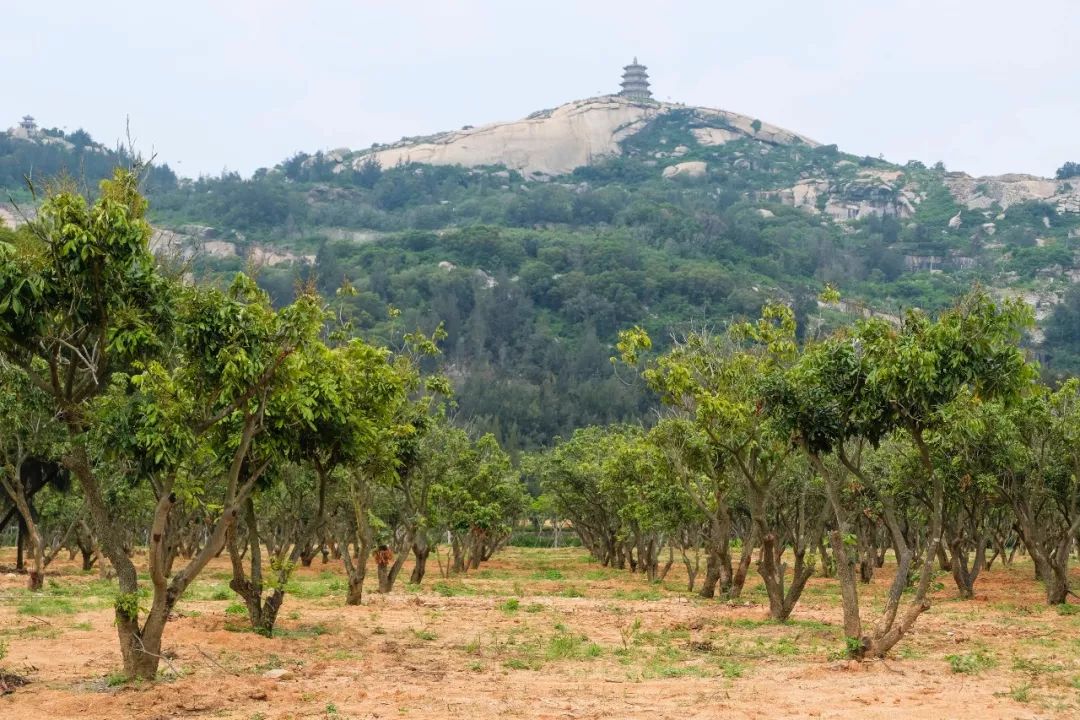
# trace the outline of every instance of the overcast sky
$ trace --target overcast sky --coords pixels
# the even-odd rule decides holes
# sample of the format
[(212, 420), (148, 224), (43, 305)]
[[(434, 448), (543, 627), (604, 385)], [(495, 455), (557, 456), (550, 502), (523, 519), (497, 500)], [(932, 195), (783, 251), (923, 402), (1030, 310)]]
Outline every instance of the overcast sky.
[(121, 137), (128, 116), (139, 148), (154, 151), (184, 176), (270, 166), (297, 151), (366, 146), (413, 135), (523, 117), (533, 111), (617, 89), (621, 68), (635, 56), (648, 65), (656, 98), (744, 113), (854, 152), (901, 162), (916, 159), (978, 174), (1021, 172), (1049, 175), (1066, 160), (1080, 161), (1080, 0), (707, 0), (700, 2), (502, 1), (282, 2), (275, 0), (151, 2), (1, 0), (0, 5), (0, 128), (30, 112), (44, 126), (86, 130), (109, 145)]

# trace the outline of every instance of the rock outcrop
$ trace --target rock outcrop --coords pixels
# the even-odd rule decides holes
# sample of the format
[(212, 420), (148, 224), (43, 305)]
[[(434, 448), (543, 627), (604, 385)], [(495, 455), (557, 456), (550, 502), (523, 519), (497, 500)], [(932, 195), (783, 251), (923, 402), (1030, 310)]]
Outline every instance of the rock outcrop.
[(866, 170), (860, 172), (854, 179), (844, 182), (832, 181), (822, 178), (805, 178), (789, 188), (759, 193), (761, 199), (771, 200), (815, 214), (823, 213), (838, 221), (856, 220), (870, 216), (890, 216), (903, 219), (911, 217), (919, 200), (914, 189), (902, 184), (902, 173), (898, 171)]
[(707, 163), (700, 161), (687, 161), (665, 167), (662, 173), (662, 177), (668, 179), (679, 177), (695, 178), (705, 176), (707, 169)]
[(1003, 210), (1014, 204), (1035, 200), (1050, 203), (1060, 212), (1080, 212), (1080, 182), (1075, 181), (1057, 180), (1022, 174), (1011, 174), (983, 177), (973, 177), (961, 171), (946, 174), (944, 182), (958, 203), (974, 210), (987, 210), (996, 203)]
[(538, 112), (520, 121), (496, 123), (422, 138), (413, 138), (353, 155), (350, 160), (356, 168), (372, 156), (384, 167), (411, 162), (439, 165), (462, 165), (468, 167), (500, 165), (527, 175), (561, 175), (602, 158), (620, 154), (620, 143), (642, 129), (653, 119), (676, 111), (693, 113), (697, 122), (703, 126), (694, 129), (694, 136), (701, 145), (718, 145), (740, 137), (748, 137), (775, 144), (802, 143), (812, 147), (818, 144), (811, 139), (748, 117), (716, 109), (694, 108), (668, 103), (641, 102), (618, 96), (605, 96), (565, 104), (552, 110)]

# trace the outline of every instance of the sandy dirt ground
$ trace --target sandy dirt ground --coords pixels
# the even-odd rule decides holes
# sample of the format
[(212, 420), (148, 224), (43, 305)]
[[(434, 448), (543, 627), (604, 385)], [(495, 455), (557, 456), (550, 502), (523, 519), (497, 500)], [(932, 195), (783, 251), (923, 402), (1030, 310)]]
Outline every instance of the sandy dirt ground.
[[(9, 646), (2, 670), (26, 676), (29, 684), (0, 699), (0, 718), (26, 720), (121, 718), (229, 718), (251, 720), (302, 718), (536, 718), (679, 718), (858, 718), (862, 720), (913, 718), (1080, 718), (1080, 607), (1046, 608), (1027, 562), (996, 568), (978, 579), (976, 600), (958, 601), (946, 574), (933, 606), (887, 662), (852, 663), (839, 658), (843, 646), (836, 584), (814, 578), (789, 624), (768, 623), (763, 590), (752, 581), (738, 604), (703, 600), (688, 592), (679, 567), (659, 586), (631, 573), (597, 567), (582, 549), (532, 550), (511, 548), (468, 576), (442, 579), (434, 566), (420, 589), (400, 584), (391, 595), (370, 594), (362, 607), (345, 607), (343, 573), (336, 562), (297, 570), (274, 638), (252, 634), (229, 589), (227, 563), (216, 560), (181, 601), (177, 618), (167, 627), (161, 679), (155, 683), (126, 683), (122, 677), (111, 608), (113, 585), (63, 559), (53, 564), (44, 593), (28, 593), (24, 577), (0, 571), (0, 639)], [(868, 612), (890, 579), (886, 566), (863, 594)], [(12, 565), (11, 551), (0, 552), (0, 565)], [(265, 676), (272, 670), (286, 671), (276, 680)]]

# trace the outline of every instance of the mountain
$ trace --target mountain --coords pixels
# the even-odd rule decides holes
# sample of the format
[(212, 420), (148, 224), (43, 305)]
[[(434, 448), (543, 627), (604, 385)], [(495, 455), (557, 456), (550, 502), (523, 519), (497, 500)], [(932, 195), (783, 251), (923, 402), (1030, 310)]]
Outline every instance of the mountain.
[(753, 138), (772, 144), (818, 146), (812, 140), (748, 117), (720, 110), (687, 107), (682, 105), (635, 100), (615, 95), (571, 102), (554, 109), (536, 112), (521, 121), (497, 123), (419, 138), (406, 138), (389, 145), (378, 145), (363, 153), (345, 153), (341, 161), (357, 167), (369, 158), (386, 167), (411, 163), (473, 167), (500, 165), (534, 179), (568, 174), (577, 168), (620, 154), (622, 143), (658, 120), (670, 116), (678, 116), (695, 127), (694, 138), (703, 145), (719, 145), (737, 138)]
[[(1023, 297), (1039, 321), (1028, 343), (1051, 374), (1080, 371), (1080, 196), (1080, 168), (1067, 162), (1054, 180), (1023, 175), (975, 178), (942, 167), (855, 156), (751, 117), (718, 110), (613, 96), (576, 101), (512, 122), (497, 123), (355, 150), (299, 153), (246, 179), (234, 174), (185, 180), (158, 168), (148, 189), (159, 249), (185, 256), (194, 272), (212, 281), (244, 267), (257, 270), (259, 281), (279, 302), (291, 297), (298, 282), (314, 282), (359, 332), (391, 341), (403, 331), (446, 324), (443, 366), (457, 386), (460, 417), (496, 434), (511, 449), (533, 447), (584, 424), (648, 418), (655, 402), (634, 381), (614, 374), (608, 361), (618, 330), (640, 324), (661, 340), (691, 327), (723, 324), (734, 316), (752, 316), (769, 297), (792, 303), (807, 338), (861, 313), (897, 317), (907, 307), (941, 308), (978, 281), (1000, 296)], [(87, 150), (9, 136), (0, 138), (0, 167), (25, 168), (47, 156), (93, 183)], [(840, 288), (845, 302), (823, 307), (816, 298), (827, 282)], [(336, 293), (345, 280), (356, 293)]]

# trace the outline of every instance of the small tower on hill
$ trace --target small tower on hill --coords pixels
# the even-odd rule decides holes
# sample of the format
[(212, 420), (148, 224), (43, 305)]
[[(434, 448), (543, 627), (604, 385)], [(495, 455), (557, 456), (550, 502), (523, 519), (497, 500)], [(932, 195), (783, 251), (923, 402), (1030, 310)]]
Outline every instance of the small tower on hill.
[(647, 67), (638, 63), (636, 56), (632, 63), (623, 68), (624, 72), (622, 78), (620, 95), (635, 100), (650, 100), (652, 96), (649, 86), (647, 71)]
[(28, 134), (32, 134), (36, 132), (37, 126), (34, 118), (29, 115), (22, 116), (19, 126)]

